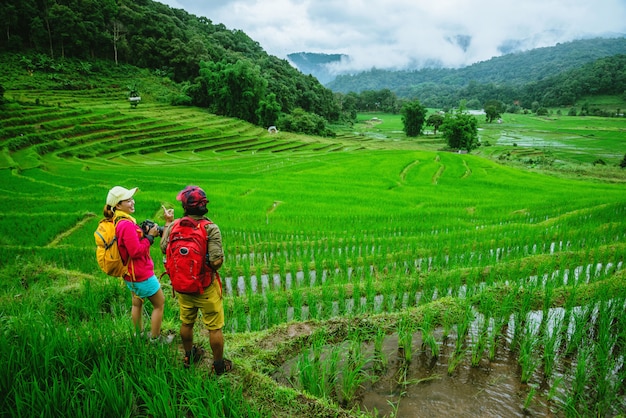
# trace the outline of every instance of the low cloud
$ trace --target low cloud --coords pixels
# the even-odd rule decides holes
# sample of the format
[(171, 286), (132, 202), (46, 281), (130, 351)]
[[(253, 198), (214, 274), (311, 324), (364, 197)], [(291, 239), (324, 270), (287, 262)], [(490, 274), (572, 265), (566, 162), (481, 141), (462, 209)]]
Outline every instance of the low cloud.
[(524, 1), (500, 0), (479, 0), (472, 2), (461, 0), (418, 1), (412, 0), (388, 0), (384, 2), (369, 0), (274, 0), (270, 1), (252, 0), (159, 0), (163, 3), (199, 16), (205, 16), (215, 23), (222, 23), (229, 28), (242, 30), (261, 45), (268, 53), (283, 58), (293, 52), (310, 52), (330, 54), (344, 54), (350, 57), (332, 68), (338, 72), (354, 72), (373, 68), (388, 69), (418, 68), (435, 63), (448, 67), (464, 66), (510, 52), (548, 46), (577, 39), (598, 36), (626, 36), (626, 2), (622, 0), (529, 0)]

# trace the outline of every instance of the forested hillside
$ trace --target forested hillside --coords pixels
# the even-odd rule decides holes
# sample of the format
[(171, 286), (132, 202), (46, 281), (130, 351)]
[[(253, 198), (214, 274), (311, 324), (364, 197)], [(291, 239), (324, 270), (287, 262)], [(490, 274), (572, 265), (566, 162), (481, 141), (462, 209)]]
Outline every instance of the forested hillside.
[[(52, 89), (82, 89), (99, 86), (95, 80), (113, 73), (141, 74), (127, 65), (147, 70), (151, 76), (159, 78), (167, 91), (158, 98), (176, 105), (192, 105), (205, 108), (214, 114), (235, 117), (263, 127), (277, 125), (278, 129), (332, 137), (328, 122), (353, 121), (357, 111), (376, 109), (396, 113), (407, 100), (418, 100), (425, 106), (433, 108), (452, 108), (464, 100), (470, 108), (482, 108), (487, 101), (500, 101), (504, 109), (511, 111), (541, 107), (570, 107), (585, 96), (602, 94), (623, 96), (626, 89), (626, 38), (581, 40), (495, 58), (460, 69), (430, 68), (413, 71), (390, 71), (373, 69), (360, 74), (340, 76), (325, 87), (314, 77), (303, 73), (291, 66), (289, 62), (267, 54), (258, 43), (242, 32), (151, 0), (61, 0), (40, 3), (36, 0), (6, 0), (0, 8), (0, 20), (5, 24), (0, 40), (3, 73), (0, 77), (0, 89), (24, 88), (14, 86), (16, 71), (35, 75), (39, 86)], [(319, 60), (319, 56), (302, 53), (291, 55), (292, 59)], [(324, 56), (328, 61), (340, 56)], [(126, 90), (127, 81), (119, 87)]]
[[(0, 20), (3, 24), (0, 51), (22, 54), (36, 54), (32, 70), (56, 73), (64, 59), (79, 59), (89, 62), (99, 59), (145, 68), (181, 84), (182, 95), (176, 99), (176, 104), (189, 104), (207, 107), (214, 113), (237, 117), (262, 126), (275, 124), (281, 115), (287, 115), (299, 108), (312, 117), (333, 121), (339, 119), (339, 109), (330, 90), (321, 85), (315, 78), (302, 74), (286, 61), (267, 54), (258, 43), (239, 30), (233, 30), (204, 18), (149, 0), (58, 0), (54, 2), (31, 0), (5, 0), (0, 8)], [(89, 71), (97, 71), (96, 67), (90, 66)]]
[[(441, 68), (429, 68), (413, 71), (392, 71), (375, 69), (354, 75), (341, 75), (327, 85), (333, 90), (345, 93), (388, 89), (401, 98), (417, 98), (424, 104), (430, 107), (455, 106), (460, 99), (470, 100), (476, 99), (483, 103), (488, 99), (511, 101), (527, 101), (529, 108), (531, 102), (543, 98), (537, 89), (551, 87), (549, 83), (566, 82), (572, 85), (568, 71), (577, 70), (600, 59), (626, 53), (626, 38), (605, 39), (598, 38), (571, 42), (498, 57), (466, 67), (457, 69)], [(615, 65), (619, 66), (621, 61), (617, 59), (615, 64), (606, 65), (601, 71), (609, 70), (613, 75)], [(568, 99), (558, 103), (566, 106), (575, 97), (568, 93)], [(587, 94), (600, 94), (593, 87)], [(599, 61), (598, 67), (604, 66), (607, 61)], [(618, 86), (614, 85), (620, 94), (624, 89)], [(591, 67), (587, 66), (585, 71), (596, 71)], [(550, 98), (550, 105), (557, 105), (555, 101)], [(575, 91), (580, 94), (580, 88), (576, 86)]]

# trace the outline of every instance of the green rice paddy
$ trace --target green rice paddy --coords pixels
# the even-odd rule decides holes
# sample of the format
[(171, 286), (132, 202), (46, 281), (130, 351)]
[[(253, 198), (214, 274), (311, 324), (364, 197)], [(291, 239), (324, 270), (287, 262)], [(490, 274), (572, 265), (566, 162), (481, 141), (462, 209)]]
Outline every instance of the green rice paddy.
[[(624, 392), (626, 340), (624, 261), (626, 238), (623, 174), (617, 166), (626, 152), (623, 119), (505, 115), (503, 124), (481, 124), (481, 139), (492, 144), (471, 155), (447, 152), (440, 138), (431, 135), (408, 141), (400, 132), (397, 115), (374, 115), (380, 120), (374, 127), (355, 126), (332, 139), (277, 133), (195, 109), (175, 108), (146, 99), (134, 110), (113, 91), (89, 97), (79, 92), (7, 91), (22, 102), (7, 104), (1, 121), (0, 196), (0, 307), (1, 416), (165, 416), (392, 416), (400, 410), (402, 391), (394, 392), (388, 411), (374, 411), (363, 402), (364, 388), (391, 367), (381, 349), (384, 339), (395, 335), (405, 374), (418, 353), (446, 360), (448, 375), (454, 377), (460, 367), (488, 366), (500, 352), (510, 353), (520, 366), (513, 377), (524, 384), (516, 412), (565, 416), (615, 416), (625, 413)], [(105, 277), (95, 264), (93, 236), (109, 187), (138, 187), (135, 217), (163, 222), (161, 204), (183, 213), (174, 196), (189, 183), (204, 187), (210, 200), (209, 216), (222, 230), (226, 259), (222, 271), (226, 311), (226, 355), (235, 362), (235, 372), (220, 378), (208, 377), (208, 365), (183, 370), (176, 344), (156, 348), (132, 337), (129, 294), (116, 279)], [(540, 153), (571, 167), (603, 159), (608, 163), (600, 175), (579, 177), (547, 174), (522, 158), (519, 164), (500, 165), (496, 158), (507, 153)], [(163, 329), (177, 331), (179, 324), (176, 301), (168, 296)], [(405, 391), (424, 382), (406, 378), (396, 381)], [(292, 377), (274, 378), (284, 364), (291, 364)], [(151, 251), (159, 275), (163, 270), (156, 245)], [(198, 341), (208, 347), (208, 336), (197, 328)], [(371, 356), (362, 350), (371, 343)]]

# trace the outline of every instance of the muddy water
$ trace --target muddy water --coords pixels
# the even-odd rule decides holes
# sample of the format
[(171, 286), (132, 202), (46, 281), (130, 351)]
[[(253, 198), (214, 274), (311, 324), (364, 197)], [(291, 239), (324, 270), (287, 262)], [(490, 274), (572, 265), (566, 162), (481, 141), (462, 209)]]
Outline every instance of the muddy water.
[[(376, 416), (383, 417), (499, 417), (556, 416), (550, 410), (542, 388), (536, 388), (528, 407), (523, 407), (532, 388), (528, 385), (520, 383), (519, 367), (515, 359), (507, 355), (508, 350), (500, 350), (503, 354), (497, 355), (493, 361), (483, 360), (479, 367), (471, 367), (469, 358), (465, 358), (449, 376), (448, 371), (449, 354), (454, 351), (454, 342), (449, 340), (446, 345), (440, 347), (442, 351), (436, 359), (421, 349), (421, 342), (419, 338), (414, 338), (414, 354), (406, 370), (406, 375), (402, 371), (403, 359), (398, 356), (398, 336), (389, 336), (384, 343), (383, 351), (388, 359), (387, 371), (379, 380), (364, 387), (363, 395), (360, 401), (360, 408)], [(398, 383), (403, 381), (409, 384)]]
[[(490, 361), (484, 357), (478, 367), (471, 367), (469, 350), (461, 363), (449, 375), (448, 370), (449, 359), (455, 348), (454, 335), (440, 346), (440, 354), (436, 359), (422, 346), (420, 333), (413, 335), (413, 356), (408, 364), (398, 348), (399, 344), (397, 334), (387, 336), (383, 343), (382, 352), (387, 364), (382, 373), (376, 370), (379, 365), (372, 361), (363, 368), (373, 379), (364, 383), (355, 402), (346, 407), (357, 408), (374, 417), (462, 417), (466, 418), (517, 417), (555, 417), (563, 415), (552, 412), (557, 408), (546, 399), (550, 389), (547, 385), (529, 385), (520, 383), (520, 372), (516, 357), (510, 355), (510, 350), (503, 346), (498, 349), (495, 359)], [(274, 377), (280, 384), (293, 385), (296, 358), (287, 361)], [(373, 344), (364, 344), (362, 348), (365, 358), (374, 358)], [(440, 331), (434, 333), (436, 340), (442, 342), (442, 335)], [(322, 355), (323, 361), (329, 361), (328, 357)]]

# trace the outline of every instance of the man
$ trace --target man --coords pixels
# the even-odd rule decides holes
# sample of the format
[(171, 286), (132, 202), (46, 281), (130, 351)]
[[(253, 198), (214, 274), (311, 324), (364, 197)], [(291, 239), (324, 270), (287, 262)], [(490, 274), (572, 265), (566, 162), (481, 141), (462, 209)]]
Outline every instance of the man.
[[(160, 245), (161, 250), (166, 256), (166, 267), (179, 303), (181, 324), (180, 333), (185, 354), (184, 361), (185, 368), (201, 360), (205, 350), (193, 344), (193, 329), (199, 310), (202, 314), (202, 319), (209, 332), (210, 345), (213, 355), (213, 368), (216, 374), (220, 375), (231, 370), (233, 366), (232, 362), (224, 358), (224, 339), (222, 329), (224, 325), (224, 314), (221, 283), (217, 271), (222, 265), (224, 258), (220, 228), (206, 217), (208, 201), (204, 190), (197, 186), (188, 186), (175, 197), (182, 203), (184, 217), (174, 221), (174, 209), (164, 209), (166, 222)], [(191, 251), (201, 240), (189, 238), (200, 228), (204, 228), (206, 235), (201, 230), (202, 243), (201, 261), (179, 258), (185, 256), (189, 257), (198, 251)], [(202, 270), (190, 274), (188, 266), (202, 265)]]

